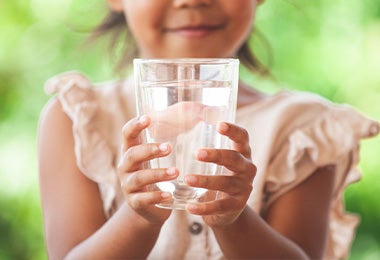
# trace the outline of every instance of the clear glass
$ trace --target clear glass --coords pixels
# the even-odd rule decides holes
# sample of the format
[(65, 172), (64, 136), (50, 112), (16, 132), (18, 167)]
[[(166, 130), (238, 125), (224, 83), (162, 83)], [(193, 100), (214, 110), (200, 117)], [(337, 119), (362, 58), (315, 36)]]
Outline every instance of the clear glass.
[(150, 160), (148, 167), (153, 168), (163, 168), (176, 167), (179, 171), (179, 177), (174, 181), (157, 183), (152, 188), (172, 193), (172, 202), (156, 205), (159, 207), (173, 209), (184, 209), (187, 203), (195, 203), (204, 202), (216, 199), (217, 192), (188, 186), (184, 181), (184, 176), (191, 174), (218, 175), (222, 173), (222, 167), (215, 164), (198, 161), (195, 156), (196, 152), (201, 148), (229, 148), (229, 140), (216, 131), (216, 124), (221, 121), (234, 122), (235, 118), (238, 81), (238, 73), (239, 61), (235, 59), (134, 59), (134, 66), (137, 110), (139, 115), (148, 115), (151, 119), (151, 125), (143, 132), (143, 142), (150, 143), (160, 143), (165, 142), (171, 144), (172, 152), (166, 157)]

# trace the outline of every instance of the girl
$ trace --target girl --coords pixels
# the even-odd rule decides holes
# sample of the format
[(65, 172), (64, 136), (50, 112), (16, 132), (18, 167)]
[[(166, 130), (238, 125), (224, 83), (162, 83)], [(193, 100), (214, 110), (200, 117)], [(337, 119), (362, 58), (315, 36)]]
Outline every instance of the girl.
[[(58, 98), (51, 100), (42, 113), (39, 131), (39, 154), (40, 182), (47, 249), (50, 259), (121, 259), (125, 258), (178, 259), (269, 258), (273, 259), (346, 258), (358, 219), (343, 211), (342, 197), (345, 186), (358, 178), (358, 148), (360, 139), (376, 135), (380, 130), (377, 123), (364, 117), (352, 108), (333, 104), (316, 95), (283, 91), (269, 97), (239, 82), (237, 124), (221, 122), (217, 130), (233, 142), (233, 150), (203, 150), (198, 153), (198, 160), (222, 165), (232, 173), (227, 176), (211, 176), (189, 175), (186, 179), (188, 185), (221, 191), (223, 195), (218, 201), (188, 206), (186, 211), (173, 211), (157, 208), (155, 204), (170, 199), (167, 193), (147, 191), (147, 185), (176, 178), (179, 171), (171, 169), (148, 170), (142, 167), (143, 163), (153, 158), (167, 156), (171, 148), (161, 143), (139, 144), (139, 135), (150, 123), (149, 116), (136, 117), (132, 79), (93, 86), (81, 73), (66, 73), (47, 81), (46, 88), (49, 93), (58, 93)], [(111, 10), (110, 20), (99, 27), (102, 31), (120, 27), (122, 13), (136, 42), (138, 56), (145, 58), (189, 58), (238, 57), (246, 66), (260, 70), (253, 56), (248, 52), (247, 41), (259, 0), (161, 0), (157, 1), (107, 0)]]

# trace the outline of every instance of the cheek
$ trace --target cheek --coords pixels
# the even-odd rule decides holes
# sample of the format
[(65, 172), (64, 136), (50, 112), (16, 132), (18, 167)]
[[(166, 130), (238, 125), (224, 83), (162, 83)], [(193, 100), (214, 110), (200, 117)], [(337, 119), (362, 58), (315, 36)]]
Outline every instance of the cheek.
[(164, 12), (163, 7), (165, 6), (159, 3), (164, 1), (160, 0), (161, 1), (140, 0), (126, 0), (124, 6), (125, 13), (128, 25), (130, 30), (137, 41), (142, 43), (151, 41), (155, 34), (156, 30), (160, 25), (160, 21), (162, 21), (162, 15)]
[(236, 1), (230, 1), (225, 5), (228, 5), (225, 10), (228, 10), (227, 14), (231, 22), (230, 24), (229, 33), (231, 35), (230, 39), (235, 41), (234, 46), (235, 52), (250, 35), (254, 20), (256, 8), (256, 1), (252, 0), (238, 0)]

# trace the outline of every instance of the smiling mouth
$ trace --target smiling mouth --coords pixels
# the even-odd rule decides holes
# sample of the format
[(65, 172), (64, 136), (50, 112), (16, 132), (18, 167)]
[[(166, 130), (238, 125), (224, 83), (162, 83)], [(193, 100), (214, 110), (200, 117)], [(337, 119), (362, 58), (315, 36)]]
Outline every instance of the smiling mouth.
[(188, 38), (197, 38), (204, 37), (210, 34), (223, 28), (223, 25), (219, 25), (213, 26), (203, 25), (205, 26), (187, 26), (176, 28), (171, 28), (163, 30), (167, 33), (169, 33), (177, 35)]

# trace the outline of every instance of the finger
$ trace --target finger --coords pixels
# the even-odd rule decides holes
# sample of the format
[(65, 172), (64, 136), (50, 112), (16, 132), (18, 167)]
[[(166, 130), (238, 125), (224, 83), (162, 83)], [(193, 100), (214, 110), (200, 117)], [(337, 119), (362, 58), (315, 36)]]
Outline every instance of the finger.
[(136, 172), (132, 174), (125, 174), (120, 177), (120, 180), (123, 191), (126, 194), (132, 193), (143, 190), (147, 186), (159, 182), (172, 180), (178, 177), (178, 170), (174, 168), (168, 168), (166, 169), (147, 169)]
[(150, 119), (148, 116), (144, 115), (143, 116), (137, 117), (130, 120), (123, 126), (122, 132), (123, 136), (123, 140), (122, 153), (125, 153), (128, 148), (138, 144), (140, 143), (140, 140), (139, 140), (141, 132), (147, 127), (148, 127), (150, 123)]
[(238, 152), (233, 150), (221, 149), (208, 149), (204, 148), (197, 151), (197, 159), (201, 161), (215, 163), (223, 166), (235, 173), (242, 173), (248, 176), (254, 176), (257, 170), (255, 165), (251, 161), (251, 160), (243, 156)]
[(130, 207), (137, 211), (144, 211), (146, 210), (148, 206), (152, 206), (159, 203), (171, 201), (172, 197), (170, 193), (166, 192), (156, 191), (151, 192), (137, 193), (129, 195), (127, 199)]
[(229, 123), (225, 122), (219, 122), (217, 125), (217, 129), (219, 133), (226, 136), (231, 139), (234, 143), (234, 149), (239, 152), (241, 153), (247, 158), (251, 159), (251, 149), (249, 145), (249, 135), (246, 129), (243, 128), (234, 124)]
[(211, 215), (224, 214), (227, 212), (239, 211), (245, 205), (245, 201), (243, 200), (236, 199), (232, 197), (229, 197), (229, 198), (217, 200), (210, 202), (195, 204), (187, 204), (186, 209), (189, 213), (199, 215)]
[(154, 143), (147, 144), (137, 145), (127, 149), (120, 160), (118, 167), (118, 172), (121, 174), (127, 172), (131, 172), (140, 169), (143, 162), (159, 157), (163, 157), (167, 155), (171, 152), (171, 146), (167, 143), (160, 143), (162, 144)]
[(250, 194), (253, 188), (252, 182), (244, 180), (245, 179), (235, 176), (229, 176), (223, 175), (215, 176), (193, 174), (185, 176), (185, 180), (187, 184), (193, 187), (197, 187), (204, 188), (210, 190), (216, 190), (221, 191), (233, 196), (241, 194), (246, 194), (244, 195)]

